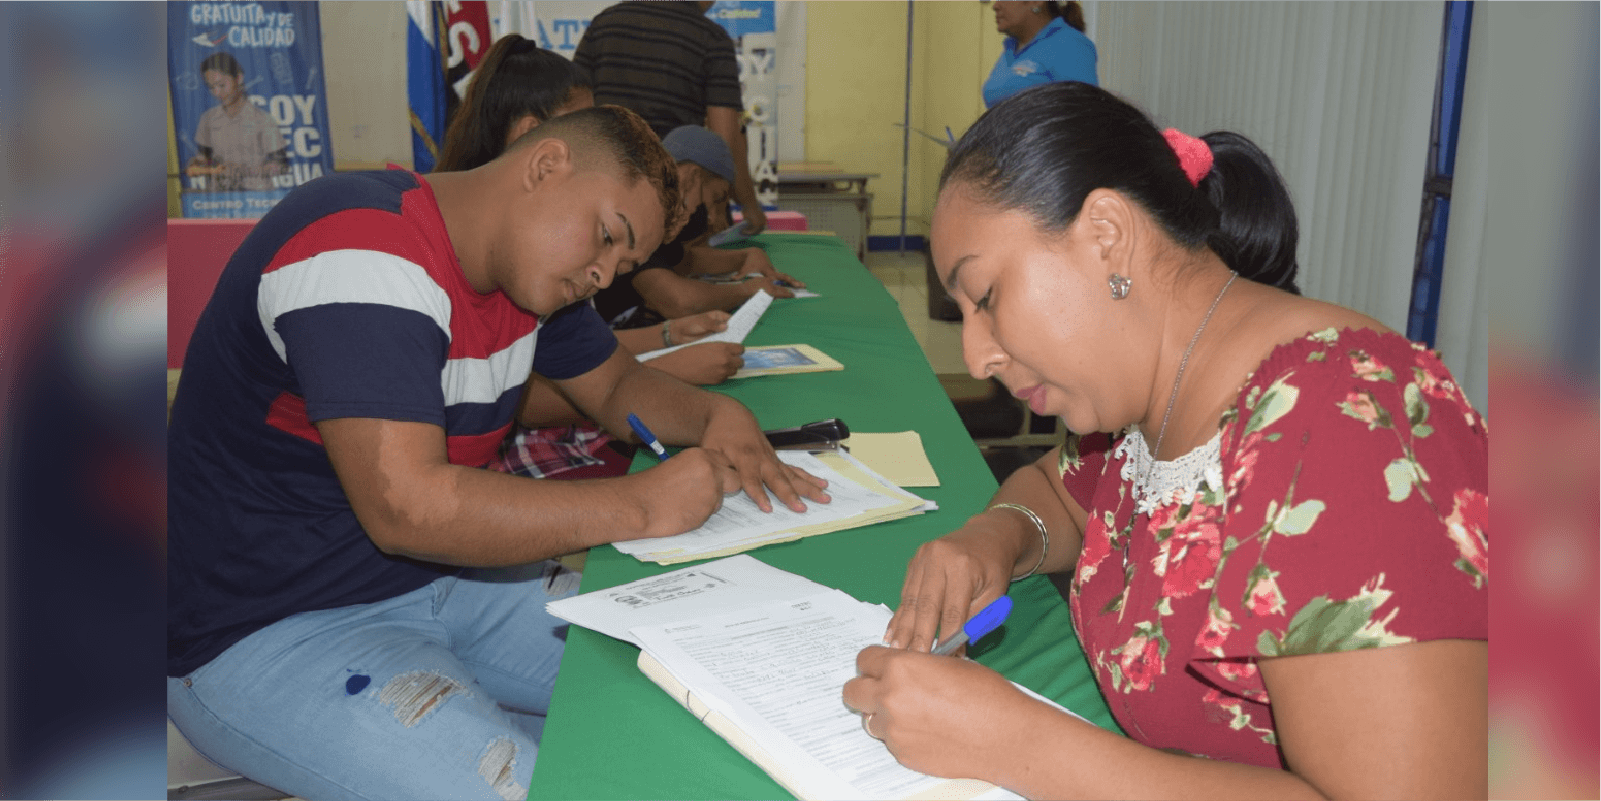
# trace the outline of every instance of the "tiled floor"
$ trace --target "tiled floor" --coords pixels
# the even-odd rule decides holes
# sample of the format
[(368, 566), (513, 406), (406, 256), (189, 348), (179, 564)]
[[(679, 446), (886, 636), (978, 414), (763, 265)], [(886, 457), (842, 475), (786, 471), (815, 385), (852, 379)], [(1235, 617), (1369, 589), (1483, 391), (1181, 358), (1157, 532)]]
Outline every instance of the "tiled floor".
[(871, 273), (882, 282), (899, 303), (911, 331), (926, 354), (935, 373), (966, 375), (968, 371), (963, 362), (961, 352), (960, 323), (932, 320), (927, 313), (928, 290), (923, 254), (919, 251), (909, 251), (903, 254), (893, 251), (874, 251), (867, 254), (865, 263)]

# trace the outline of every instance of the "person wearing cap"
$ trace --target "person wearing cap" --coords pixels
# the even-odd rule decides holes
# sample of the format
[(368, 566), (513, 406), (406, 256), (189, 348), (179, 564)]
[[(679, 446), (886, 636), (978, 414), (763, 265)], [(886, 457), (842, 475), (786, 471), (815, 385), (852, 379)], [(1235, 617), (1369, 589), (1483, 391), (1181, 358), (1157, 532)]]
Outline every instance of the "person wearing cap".
[[(781, 299), (795, 296), (791, 288), (804, 288), (804, 283), (775, 269), (761, 248), (721, 249), (692, 244), (708, 232), (711, 211), (726, 201), (737, 174), (734, 157), (721, 137), (701, 125), (675, 127), (662, 141), (667, 151), (677, 161), (681, 192), (680, 218), (687, 220), (674, 239), (660, 247), (632, 274), (621, 278), (595, 297), (596, 308), (612, 326), (625, 329), (716, 309), (733, 310), (761, 290)], [(699, 275), (720, 276), (743, 280), (712, 284), (694, 277)]]

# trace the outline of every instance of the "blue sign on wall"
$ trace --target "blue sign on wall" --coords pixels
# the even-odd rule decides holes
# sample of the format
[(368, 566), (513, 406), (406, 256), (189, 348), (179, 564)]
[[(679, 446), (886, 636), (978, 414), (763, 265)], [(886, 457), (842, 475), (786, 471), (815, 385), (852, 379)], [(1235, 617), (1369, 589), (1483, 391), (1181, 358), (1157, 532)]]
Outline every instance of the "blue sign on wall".
[(747, 152), (758, 198), (765, 208), (775, 208), (777, 201), (777, 87), (775, 57), (777, 46), (775, 5), (773, 0), (717, 0), (706, 15), (721, 25), (734, 41), (744, 104)]
[(174, 2), (168, 4), (168, 65), (185, 217), (259, 217), (296, 186), (333, 170), (320, 49), (320, 27), (316, 2)]
[(707, 16), (717, 22), (737, 41), (743, 36), (750, 33), (773, 33), (776, 29), (775, 10), (773, 0), (717, 0), (707, 12)]

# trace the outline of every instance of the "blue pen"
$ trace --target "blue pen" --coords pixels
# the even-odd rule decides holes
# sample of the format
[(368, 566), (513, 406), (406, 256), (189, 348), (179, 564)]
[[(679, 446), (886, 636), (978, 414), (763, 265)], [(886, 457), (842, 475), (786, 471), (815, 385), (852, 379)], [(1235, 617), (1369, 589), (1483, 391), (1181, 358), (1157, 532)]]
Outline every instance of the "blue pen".
[(630, 413), (627, 418), (629, 425), (646, 446), (650, 448), (660, 461), (666, 460), (669, 456), (665, 449), (657, 438), (635, 414)]
[(946, 125), (946, 129), (948, 140), (951, 144), (955, 144), (955, 139), (950, 127)]
[(949, 655), (964, 644), (978, 640), (1002, 624), (1012, 609), (1013, 601), (1009, 596), (1003, 595), (991, 603), (965, 623), (960, 631), (950, 637), (943, 643), (938, 644), (931, 652), (936, 655)]

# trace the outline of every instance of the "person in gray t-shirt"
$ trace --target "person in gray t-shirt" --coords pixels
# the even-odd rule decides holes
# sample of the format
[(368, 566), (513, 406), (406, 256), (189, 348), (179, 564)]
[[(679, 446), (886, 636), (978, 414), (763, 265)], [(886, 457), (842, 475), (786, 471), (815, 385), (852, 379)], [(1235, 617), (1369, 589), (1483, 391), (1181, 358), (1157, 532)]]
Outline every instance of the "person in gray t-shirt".
[(245, 90), (242, 70), (237, 60), (229, 53), (219, 51), (203, 61), (199, 70), (210, 91), (221, 104), (206, 111), (200, 118), (195, 136), (199, 152), (186, 166), (186, 174), (193, 178), (203, 178), (193, 188), (207, 191), (262, 190), (272, 189), (272, 177), (288, 171), (287, 143), (275, 120), (268, 112), (249, 102)]

